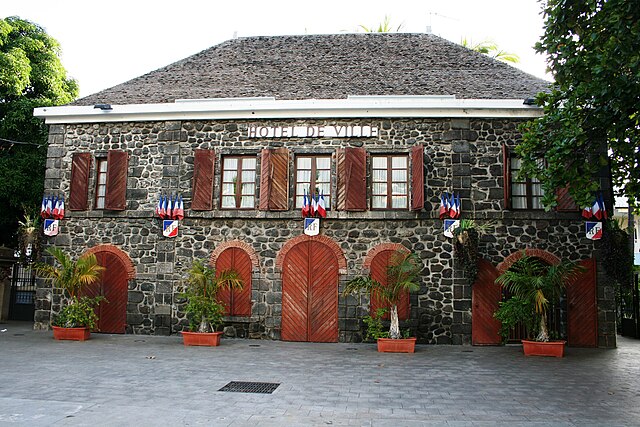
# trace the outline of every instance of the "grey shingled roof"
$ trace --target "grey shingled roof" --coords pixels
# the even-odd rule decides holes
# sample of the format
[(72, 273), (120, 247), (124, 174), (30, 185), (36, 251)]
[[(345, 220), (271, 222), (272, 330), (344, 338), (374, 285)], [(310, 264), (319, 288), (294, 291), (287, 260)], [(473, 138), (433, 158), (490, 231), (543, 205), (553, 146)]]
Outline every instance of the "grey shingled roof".
[(530, 97), (547, 88), (548, 82), (434, 35), (397, 33), (361, 33), (354, 34), (279, 36), (241, 38), (227, 41), (182, 60), (121, 84), (75, 101), (73, 105), (93, 105), (97, 103), (128, 104), (165, 103), (180, 99), (218, 98), (272, 96), (278, 99), (334, 99), (345, 98), (349, 95), (454, 95), (458, 98), (508, 99)]

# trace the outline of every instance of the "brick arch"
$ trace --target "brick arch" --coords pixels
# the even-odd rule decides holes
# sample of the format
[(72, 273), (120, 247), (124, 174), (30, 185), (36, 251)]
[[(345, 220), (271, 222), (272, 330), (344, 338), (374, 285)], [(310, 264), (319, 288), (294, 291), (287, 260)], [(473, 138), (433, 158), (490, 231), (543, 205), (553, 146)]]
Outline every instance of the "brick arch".
[(384, 251), (388, 250), (406, 252), (404, 253), (411, 252), (406, 247), (400, 244), (396, 243), (384, 243), (378, 245), (371, 249), (370, 249), (365, 258), (363, 264), (363, 270), (368, 271), (370, 270), (371, 264), (376, 255)]
[(282, 272), (282, 265), (288, 252), (299, 243), (309, 241), (314, 241), (322, 243), (329, 247), (335, 255), (338, 263), (339, 274), (346, 274), (347, 268), (346, 259), (339, 245), (332, 239), (324, 235), (310, 236), (303, 234), (288, 240), (283, 246), (276, 258), (276, 268)]
[(237, 248), (243, 250), (249, 257), (251, 262), (252, 268), (255, 273), (259, 268), (259, 263), (257, 255), (253, 247), (247, 243), (239, 240), (234, 240), (221, 243), (215, 248), (210, 257), (210, 265), (215, 266), (216, 262), (218, 258), (226, 249), (233, 248)]
[(560, 258), (545, 250), (539, 249), (534, 249), (529, 248), (517, 251), (506, 257), (504, 261), (497, 265), (497, 271), (501, 274), (508, 270), (517, 260), (521, 259), (524, 255), (538, 258), (542, 260), (551, 265), (555, 265), (561, 262)]
[(109, 244), (102, 244), (93, 247), (87, 250), (84, 254), (95, 254), (101, 252), (105, 252), (110, 253), (117, 257), (121, 262), (122, 266), (126, 269), (125, 270), (128, 280), (134, 279), (136, 275), (134, 265), (128, 254), (119, 248), (113, 245)]

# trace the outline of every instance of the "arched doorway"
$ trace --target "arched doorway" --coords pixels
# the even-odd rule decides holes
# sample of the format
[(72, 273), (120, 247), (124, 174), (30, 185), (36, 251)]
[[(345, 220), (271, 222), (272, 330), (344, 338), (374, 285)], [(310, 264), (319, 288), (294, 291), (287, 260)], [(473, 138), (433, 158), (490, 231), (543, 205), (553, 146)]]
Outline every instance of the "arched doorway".
[(218, 297), (225, 307), (225, 315), (236, 316), (251, 316), (252, 274), (252, 263), (249, 255), (242, 249), (238, 247), (229, 247), (221, 252), (217, 257), (215, 264), (216, 273), (231, 269), (236, 271), (244, 283), (242, 289), (221, 289), (218, 293)]
[(134, 277), (134, 271), (128, 256), (120, 250), (110, 245), (101, 245), (91, 249), (87, 252), (95, 254), (98, 264), (105, 268), (100, 277), (99, 281), (84, 289), (83, 295), (94, 297), (100, 295), (105, 297), (105, 301), (101, 302), (96, 309), (96, 313), (99, 319), (96, 332), (125, 334), (126, 324), (126, 314), (128, 295), (128, 281)]
[[(375, 280), (384, 286), (388, 286), (388, 271), (394, 260), (398, 251), (409, 252), (403, 245), (396, 248), (388, 249), (385, 243), (374, 249), (370, 255), (373, 255), (370, 265), (371, 278)], [(401, 295), (397, 304), (398, 318), (401, 321), (407, 320), (410, 316), (410, 295), (408, 291), (404, 291)], [(382, 318), (389, 321), (391, 307), (380, 300), (374, 292), (370, 297), (370, 315), (374, 316), (378, 308), (384, 308), (388, 310)]]
[(478, 274), (476, 280), (472, 286), (472, 345), (498, 345), (502, 342), (499, 334), (500, 322), (492, 316), (498, 308), (502, 297), (502, 291), (500, 286), (494, 283), (499, 274), (497, 269), (487, 260), (480, 259), (478, 263)]
[(338, 342), (338, 295), (339, 261), (332, 247), (320, 239), (304, 238), (286, 250), (282, 263), (282, 312), (281, 339), (287, 341), (322, 342)]

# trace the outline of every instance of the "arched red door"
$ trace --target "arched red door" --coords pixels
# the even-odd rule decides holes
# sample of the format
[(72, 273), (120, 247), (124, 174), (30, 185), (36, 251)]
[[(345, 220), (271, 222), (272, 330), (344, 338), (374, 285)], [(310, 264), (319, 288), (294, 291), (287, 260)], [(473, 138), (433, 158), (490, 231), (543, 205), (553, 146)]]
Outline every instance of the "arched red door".
[(596, 288), (596, 263), (595, 259), (588, 259), (580, 262), (580, 265), (585, 269), (575, 280), (567, 284), (566, 291), (568, 311), (567, 312), (567, 337), (568, 345), (579, 347), (597, 347), (598, 343), (597, 295)]
[(251, 316), (251, 297), (252, 289), (251, 276), (252, 264), (249, 256), (243, 249), (232, 247), (223, 251), (217, 258), (215, 268), (217, 273), (232, 269), (238, 273), (243, 282), (243, 288), (230, 290), (228, 289), (219, 290), (218, 297), (225, 307), (225, 315), (238, 316)]
[(481, 259), (478, 263), (478, 274), (475, 282), (472, 286), (472, 345), (499, 345), (501, 342), (501, 338), (498, 333), (501, 325), (499, 321), (492, 316), (498, 308), (502, 297), (502, 291), (500, 286), (494, 283), (499, 274), (496, 268), (487, 260)]
[(332, 250), (326, 245), (318, 241), (308, 240), (299, 243), (289, 250), (284, 258), (282, 276), (282, 312), (281, 339), (287, 341), (322, 342), (338, 342), (338, 260)]
[(96, 309), (96, 313), (99, 319), (96, 332), (111, 333), (125, 333), (126, 323), (126, 311), (128, 295), (128, 282), (127, 271), (121, 260), (114, 254), (106, 251), (97, 251), (95, 255), (99, 265), (106, 269), (102, 272), (99, 281), (91, 286), (86, 288), (82, 294), (91, 297), (101, 295), (105, 297), (105, 301), (101, 302)]
[[(390, 265), (394, 260), (394, 256), (398, 253), (397, 250), (384, 250), (375, 255), (371, 263), (370, 270), (371, 274), (371, 278), (383, 285), (387, 285), (388, 281), (388, 269)], [(405, 291), (401, 295), (397, 305), (398, 317), (400, 321), (407, 320), (410, 315), (410, 299), (409, 292)], [(390, 311), (391, 307), (384, 303), (373, 293), (370, 297), (370, 313), (373, 317), (378, 308), (385, 308), (388, 309), (382, 319), (390, 320)]]

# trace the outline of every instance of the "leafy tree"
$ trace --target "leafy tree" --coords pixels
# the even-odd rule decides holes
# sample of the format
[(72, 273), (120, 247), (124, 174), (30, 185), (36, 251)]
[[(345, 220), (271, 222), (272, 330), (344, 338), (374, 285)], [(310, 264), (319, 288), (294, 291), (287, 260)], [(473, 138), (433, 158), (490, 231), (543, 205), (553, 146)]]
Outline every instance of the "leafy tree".
[(399, 32), (404, 24), (400, 24), (394, 28), (391, 24), (390, 17), (385, 14), (384, 20), (380, 23), (379, 23), (377, 28), (373, 27), (368, 27), (364, 25), (360, 25), (359, 27), (368, 33), (380, 33)]
[(499, 48), (497, 44), (490, 40), (486, 40), (474, 44), (471, 39), (465, 37), (461, 41), (461, 45), (470, 49), (476, 52), (484, 54), (492, 58), (505, 62), (517, 63), (521, 60), (518, 55), (514, 53), (507, 52)]
[(640, 190), (640, 10), (637, 0), (589, 0), (581, 1), (547, 0), (544, 10), (546, 32), (534, 48), (541, 53), (547, 53), (549, 68), (556, 78), (550, 92), (538, 94), (536, 100), (544, 108), (544, 116), (522, 126), (523, 140), (516, 150), (523, 160), (522, 175), (539, 178), (545, 191), (544, 204), (550, 209), (555, 203), (554, 191), (569, 184), (569, 191), (581, 207), (588, 206), (593, 202), (593, 192), (599, 189), (599, 184), (594, 177), (603, 170), (610, 168), (614, 184), (628, 198), (630, 205), (638, 209)]
[(60, 47), (57, 41), (46, 33), (44, 29), (33, 23), (14, 16), (0, 20), (0, 207), (0, 230), (0, 244), (15, 246), (14, 234), (18, 226), (18, 219), (22, 217), (24, 206), (31, 211), (39, 206), (43, 193), (44, 175), (46, 156), (47, 126), (39, 119), (33, 117), (33, 108), (38, 107), (67, 104), (78, 96), (78, 86), (75, 80), (68, 78), (59, 58)]

